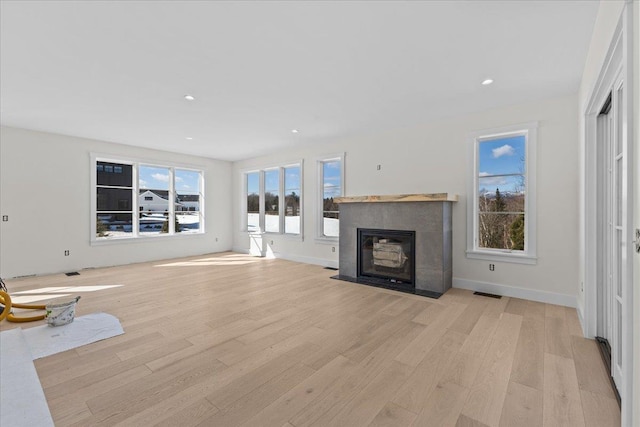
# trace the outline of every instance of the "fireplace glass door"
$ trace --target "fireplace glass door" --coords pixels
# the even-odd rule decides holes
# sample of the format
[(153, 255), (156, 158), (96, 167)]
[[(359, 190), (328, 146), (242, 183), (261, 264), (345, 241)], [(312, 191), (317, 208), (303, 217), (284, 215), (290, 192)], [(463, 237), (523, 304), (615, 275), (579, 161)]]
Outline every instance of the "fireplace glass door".
[(396, 284), (415, 285), (415, 231), (368, 229), (358, 229), (358, 278), (369, 277), (381, 279)]

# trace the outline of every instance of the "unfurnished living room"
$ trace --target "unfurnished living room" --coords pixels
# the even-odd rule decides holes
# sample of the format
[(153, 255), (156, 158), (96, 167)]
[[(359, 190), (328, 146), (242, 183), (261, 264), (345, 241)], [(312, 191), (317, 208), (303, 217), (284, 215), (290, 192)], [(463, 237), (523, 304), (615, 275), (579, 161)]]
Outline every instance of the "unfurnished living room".
[(249, 1), (0, 1), (0, 425), (5, 426), (413, 426), (619, 426), (640, 427), (640, 180), (639, 111), (640, 5), (637, 0)]

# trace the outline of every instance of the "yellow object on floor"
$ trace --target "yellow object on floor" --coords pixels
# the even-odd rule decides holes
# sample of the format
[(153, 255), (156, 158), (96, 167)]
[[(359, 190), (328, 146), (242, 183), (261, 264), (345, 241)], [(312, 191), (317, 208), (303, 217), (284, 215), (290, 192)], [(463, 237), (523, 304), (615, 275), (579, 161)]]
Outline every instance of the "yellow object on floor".
[(11, 309), (14, 307), (17, 308), (29, 309), (38, 310), (46, 310), (46, 305), (38, 305), (24, 304), (12, 303), (10, 295), (4, 291), (0, 291), (0, 302), (3, 306), (3, 310), (0, 314), (0, 321), (6, 318), (9, 322), (26, 322), (42, 320), (46, 318), (46, 313), (39, 315), (27, 317), (18, 317), (13, 314)]

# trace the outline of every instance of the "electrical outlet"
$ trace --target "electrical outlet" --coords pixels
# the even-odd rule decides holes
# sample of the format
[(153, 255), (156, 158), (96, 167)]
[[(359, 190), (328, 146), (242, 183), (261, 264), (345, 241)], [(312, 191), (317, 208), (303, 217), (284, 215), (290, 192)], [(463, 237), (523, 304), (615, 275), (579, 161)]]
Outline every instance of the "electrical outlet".
[(216, 236), (215, 241), (218, 242), (218, 237), (217, 238)]
[(635, 245), (635, 249), (636, 253), (640, 253), (640, 229), (635, 229), (635, 242), (634, 240)]
[(379, 163), (377, 166), (377, 170), (381, 170), (381, 166)]
[(489, 264), (489, 270), (491, 271), (495, 271), (495, 265), (493, 264)]
[(335, 247), (332, 247), (332, 252), (335, 252)]
[(9, 221), (8, 220), (8, 215), (3, 215), (2, 217), (2, 221), (5, 222)]
[(272, 239), (270, 242), (270, 245), (273, 245), (274, 243), (274, 242)]
[(70, 255), (70, 251), (69, 250), (65, 250), (64, 252), (64, 256), (68, 256)]

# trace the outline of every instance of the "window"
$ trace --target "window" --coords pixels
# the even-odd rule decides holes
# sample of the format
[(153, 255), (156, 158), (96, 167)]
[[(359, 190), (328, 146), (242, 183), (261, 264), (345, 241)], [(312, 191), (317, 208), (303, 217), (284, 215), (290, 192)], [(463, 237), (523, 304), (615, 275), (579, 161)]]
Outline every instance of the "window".
[(284, 168), (284, 201), (285, 233), (292, 234), (300, 234), (301, 205), (300, 204), (301, 185), (300, 174), (300, 166), (298, 165)]
[(473, 161), (469, 192), (472, 196), (468, 205), (468, 232), (467, 255), (469, 258), (534, 264), (536, 259), (535, 224), (536, 219), (535, 206), (535, 163), (536, 123), (473, 134), (470, 138), (471, 154)]
[(252, 232), (256, 232), (260, 231), (260, 172), (254, 172), (246, 174), (246, 180), (247, 188), (246, 186), (247, 202), (246, 208), (247, 214), (247, 231)]
[(203, 171), (137, 163), (93, 158), (92, 161), (95, 167), (95, 230), (92, 241), (111, 240), (121, 238), (131, 238), (158, 235), (168, 235), (198, 233), (203, 231), (202, 205), (203, 201)]
[(302, 235), (302, 162), (294, 164), (264, 169), (244, 173), (246, 204), (244, 208), (246, 216), (246, 232), (259, 232), (262, 228), (265, 232), (295, 235)]
[(279, 212), (280, 196), (280, 169), (274, 169), (270, 170), (264, 171), (265, 183), (264, 195), (265, 217), (265, 231), (276, 233), (280, 232), (280, 217)]
[(203, 224), (202, 205), (202, 200), (203, 196), (201, 188), (202, 172), (193, 170), (179, 169), (175, 169), (174, 175), (176, 202), (176, 219), (175, 223), (176, 227), (176, 232), (182, 234), (197, 233), (201, 231), (201, 224)]
[(96, 231), (95, 236), (99, 238), (116, 237), (130, 237), (133, 232), (133, 196), (134, 192), (133, 177), (133, 166), (125, 164), (117, 165), (123, 169), (123, 174), (113, 175), (114, 163), (97, 161), (96, 166), (96, 208), (95, 213)]
[[(170, 172), (168, 168), (140, 165), (138, 170), (139, 172), (139, 199), (145, 199), (144, 208), (139, 215), (139, 234), (161, 234), (170, 232), (170, 192), (169, 188)], [(152, 201), (146, 204), (147, 197), (150, 197)]]
[(334, 202), (334, 198), (344, 195), (344, 184), (343, 155), (337, 155), (317, 160), (318, 172), (318, 191), (319, 199), (318, 220), (317, 225), (319, 239), (330, 239), (335, 240), (339, 235), (339, 214), (338, 205)]

